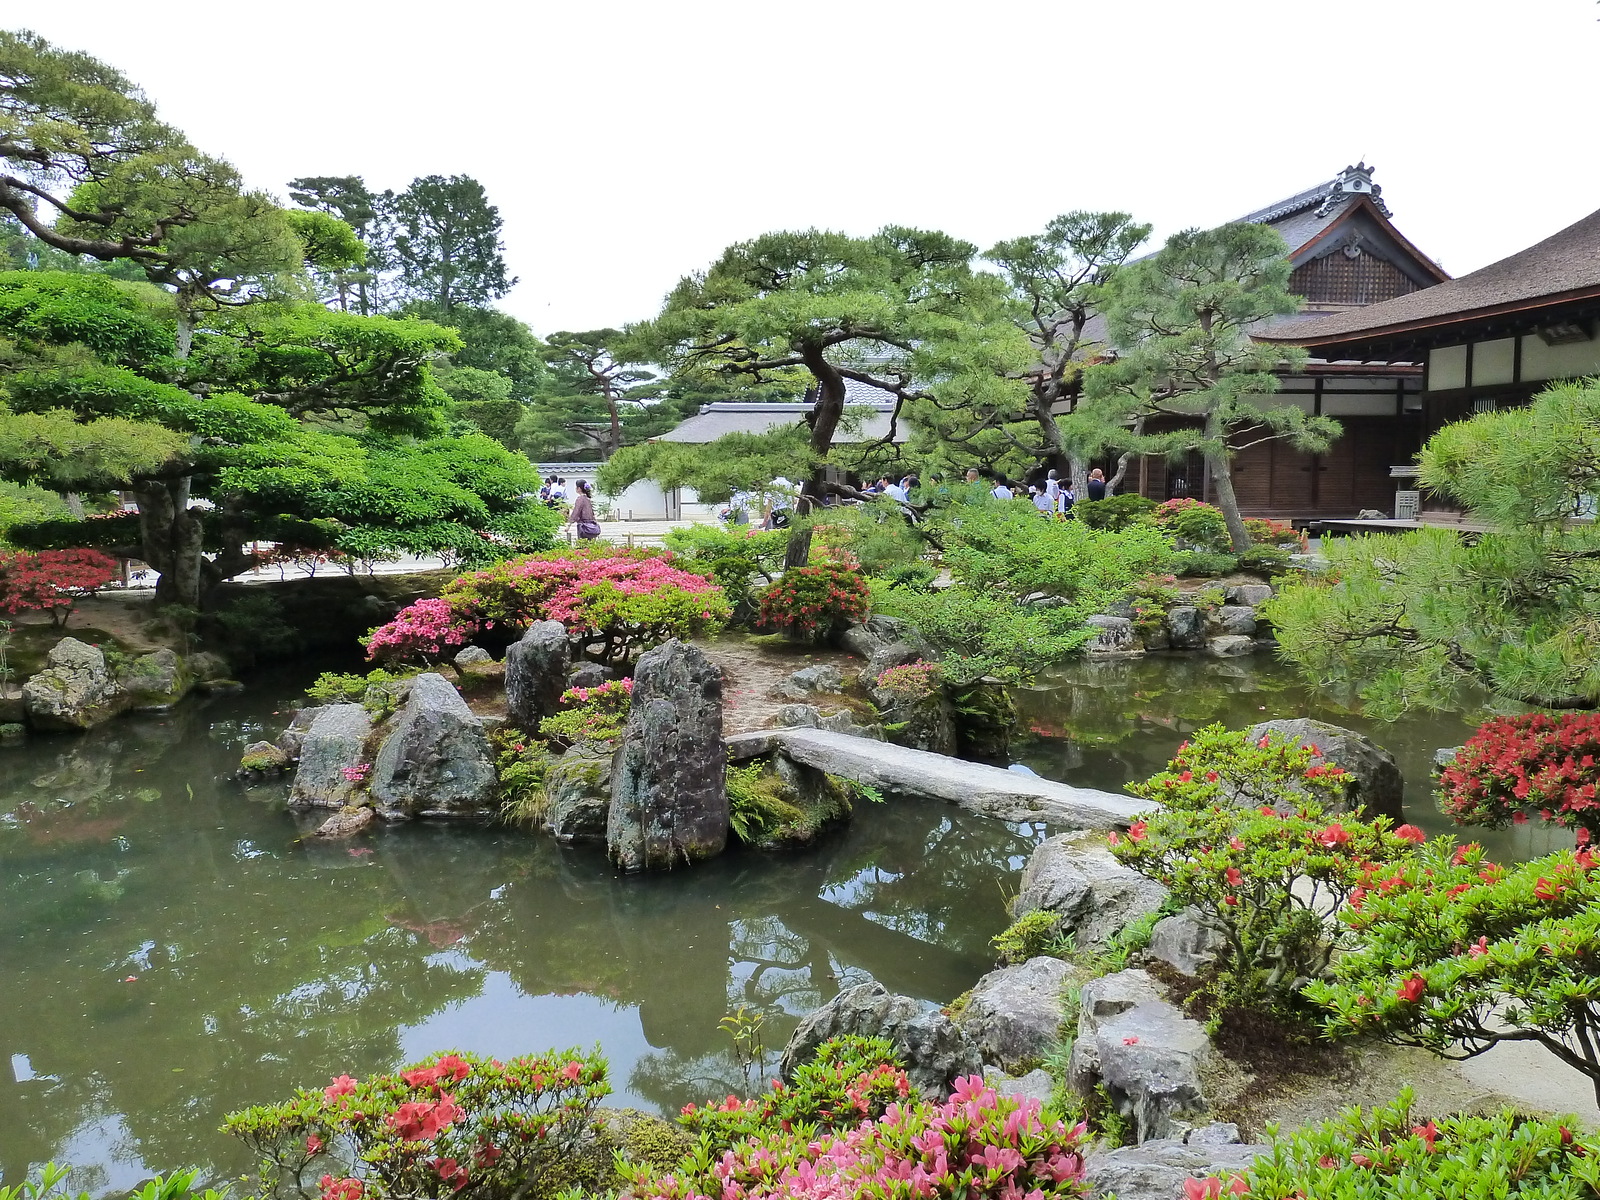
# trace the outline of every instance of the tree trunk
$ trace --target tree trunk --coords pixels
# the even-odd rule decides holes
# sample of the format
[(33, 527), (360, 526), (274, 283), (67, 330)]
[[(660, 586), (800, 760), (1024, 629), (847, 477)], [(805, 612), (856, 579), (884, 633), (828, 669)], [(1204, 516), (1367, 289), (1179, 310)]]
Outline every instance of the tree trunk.
[(1073, 476), (1073, 462), (1066, 449), (1060, 428), (1057, 424), (1053, 412), (1054, 402), (1050, 396), (1037, 388), (1030, 393), (1029, 412), (1039, 429), (1042, 443), (1041, 457), (1048, 468), (1056, 470), (1060, 480), (1067, 480)]
[(1108, 497), (1116, 494), (1118, 488), (1125, 477), (1130, 462), (1134, 456), (1132, 451), (1128, 451), (1121, 454), (1118, 460), (1115, 472), (1106, 481), (1106, 493)]
[[(806, 347), (801, 351), (807, 366), (817, 381), (816, 400), (807, 420), (811, 428), (810, 448), (817, 457), (817, 464), (805, 482), (794, 510), (796, 516), (804, 516), (820, 503), (826, 480), (826, 460), (843, 411), (846, 390), (844, 377), (825, 358), (820, 347)], [(810, 529), (795, 528), (791, 531), (786, 548), (784, 568), (803, 566), (808, 562), (811, 539)]]
[(191, 353), (194, 330), (194, 318), (188, 307), (180, 298), (178, 305), (178, 316), (176, 330), (176, 357), (181, 360), (187, 359)]
[(1232, 551), (1240, 555), (1250, 548), (1250, 538), (1243, 522), (1231, 479), (1231, 456), (1226, 439), (1226, 429), (1217, 410), (1213, 408), (1206, 416), (1205, 432), (1207, 446), (1219, 449), (1205, 449), (1204, 458), (1217, 506), (1223, 513), (1229, 533)]
[(159, 574), (155, 597), (157, 605), (177, 605), (198, 611), (202, 601), (204, 567), (203, 550), (203, 526), (200, 512), (189, 508), (190, 478), (139, 480), (133, 494), (138, 502), (143, 557)]

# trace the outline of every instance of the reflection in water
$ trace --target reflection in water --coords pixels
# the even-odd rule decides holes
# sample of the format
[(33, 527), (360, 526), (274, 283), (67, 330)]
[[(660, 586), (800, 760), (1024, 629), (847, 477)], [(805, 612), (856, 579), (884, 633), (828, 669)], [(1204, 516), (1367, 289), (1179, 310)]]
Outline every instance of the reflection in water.
[(283, 723), (271, 709), (315, 671), (154, 718), (126, 720), (80, 738), (42, 739), (0, 750), (0, 970), (7, 982), (8, 1018), (0, 1032), (0, 1171), (8, 1185), (48, 1158), (80, 1164), (76, 1185), (98, 1192), (133, 1184), (150, 1172), (190, 1164), (234, 1174), (248, 1166), (241, 1149), (216, 1131), (226, 1112), (344, 1072), (371, 1073), (449, 1046), (502, 1055), (551, 1046), (604, 1045), (620, 1100), (663, 1110), (746, 1086), (719, 1019), (739, 1004), (765, 1013), (769, 1066), (801, 1015), (868, 974), (895, 990), (937, 1003), (964, 991), (991, 963), (987, 940), (1006, 923), (1001, 887), (1044, 831), (1003, 825), (935, 804), (862, 805), (855, 824), (798, 856), (733, 853), (684, 875), (620, 878), (595, 849), (569, 849), (512, 830), (422, 825), (384, 830), (356, 844), (297, 843), (308, 824), (282, 810), (282, 786), (245, 790), (226, 779), (244, 745)]
[[(869, 974), (894, 991), (941, 1003), (966, 990), (991, 963), (988, 941), (1006, 922), (1004, 899), (1043, 828), (1007, 826), (939, 804), (862, 804), (851, 826), (798, 855), (729, 854), (686, 873), (624, 879), (593, 848), (569, 849), (511, 830), (421, 825), (382, 830), (354, 845), (296, 842), (315, 820), (285, 813), (282, 786), (244, 790), (227, 780), (243, 745), (282, 726), (274, 707), (316, 672), (309, 666), (243, 695), (187, 704), (169, 717), (125, 720), (89, 735), (0, 748), (0, 967), (9, 999), (0, 1048), (0, 1183), (13, 1184), (47, 1158), (80, 1164), (77, 1185), (100, 1193), (186, 1163), (234, 1174), (247, 1166), (241, 1149), (216, 1131), (225, 1113), (346, 1072), (368, 1074), (450, 1046), (498, 1055), (600, 1042), (611, 1059), (618, 1100), (666, 1111), (747, 1086), (719, 1020), (739, 1004), (764, 1013), (768, 1067), (802, 1014)], [(1369, 730), (1396, 754), (1407, 777), (1411, 819), (1439, 832), (1427, 785), (1433, 748), (1459, 744), (1471, 727), (1458, 717), (1427, 716), (1376, 728), (1323, 702), (1272, 661), (1150, 660), (1070, 665), (1018, 697), (1028, 737), (1018, 755), (1041, 775), (1114, 790), (1161, 768), (1186, 733), (1217, 719), (1236, 727), (1271, 716), (1307, 714)], [(1541, 851), (1526, 828), (1492, 846), (1499, 855)]]

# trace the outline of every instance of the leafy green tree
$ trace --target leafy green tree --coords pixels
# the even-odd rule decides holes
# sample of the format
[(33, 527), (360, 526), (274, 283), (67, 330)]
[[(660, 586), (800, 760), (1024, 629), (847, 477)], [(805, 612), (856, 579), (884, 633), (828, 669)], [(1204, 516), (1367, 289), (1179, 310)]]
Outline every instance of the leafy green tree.
[(1463, 682), (1546, 708), (1600, 708), (1600, 533), (1592, 520), (1594, 496), (1600, 493), (1600, 380), (1558, 383), (1523, 408), (1481, 415), (1445, 427), (1431, 438), (1421, 453), (1420, 480), (1431, 491), (1460, 503), (1488, 530), (1480, 535), (1429, 527), (1403, 534), (1325, 540), (1322, 549), (1333, 565), (1329, 573), (1284, 590), (1268, 609), (1283, 652), (1311, 677), (1359, 690), (1372, 714), (1390, 718), (1411, 707), (1442, 708), (1452, 704)]
[[(1282, 238), (1266, 225), (1232, 224), (1209, 230), (1188, 230), (1172, 236), (1162, 250), (1115, 273), (1101, 292), (1116, 359), (1088, 368), (1081, 421), (1130, 450), (1180, 455), (1194, 450), (1203, 453), (1217, 504), (1227, 521), (1233, 552), (1243, 553), (1251, 546), (1232, 484), (1231, 460), (1238, 451), (1279, 438), (1305, 451), (1320, 452), (1343, 431), (1335, 420), (1269, 401), (1280, 385), (1277, 370), (1298, 366), (1305, 354), (1254, 344), (1248, 333), (1259, 321), (1297, 311), (1301, 301), (1286, 288), (1290, 269)], [(1155, 417), (1169, 422), (1165, 432), (1144, 436), (1144, 422)]]
[[(359, 176), (341, 177), (300, 177), (289, 182), (289, 199), (308, 212), (336, 219), (348, 228), (359, 249), (341, 241), (336, 253), (324, 253), (313, 273), (321, 296), (344, 312), (354, 305), (359, 314), (368, 315), (373, 311), (370, 293), (373, 274), (368, 268), (369, 253), (367, 244), (376, 215), (376, 199)], [(297, 215), (290, 210), (291, 221)]]
[(441, 387), (455, 402), (455, 414), (472, 427), (486, 433), (510, 449), (522, 449), (516, 431), (534, 397), (550, 389), (550, 372), (544, 361), (546, 347), (523, 322), (497, 309), (457, 306), (447, 313), (430, 301), (416, 301), (402, 310), (408, 315), (454, 328), (463, 344), (448, 360), (433, 364)]
[(1082, 390), (1082, 366), (1092, 345), (1085, 339), (1097, 295), (1113, 273), (1149, 235), (1150, 225), (1136, 223), (1127, 213), (1074, 211), (1052, 219), (1043, 232), (999, 242), (983, 256), (1000, 268), (1015, 301), (1014, 316), (1034, 347), (1036, 359), (1018, 375), (1028, 389), (997, 392), (998, 405), (979, 409), (959, 403), (947, 407), (931, 401), (919, 409), (918, 431), (934, 441), (958, 469), (975, 462), (988, 469), (1000, 464), (1019, 474), (1041, 461), (1084, 494), (1091, 459), (1104, 448), (1101, 426), (1075, 412)]
[(671, 426), (649, 421), (659, 392), (656, 373), (636, 361), (637, 351), (623, 333), (613, 328), (578, 332), (557, 332), (547, 337), (544, 359), (550, 371), (548, 388), (534, 398), (516, 430), (519, 443), (535, 458), (553, 452), (581, 446), (604, 460), (622, 446), (626, 435), (662, 431)]
[(482, 306), (506, 294), (518, 280), (507, 272), (501, 237), (502, 221), (497, 208), (489, 203), (481, 183), (469, 176), (433, 176), (418, 178), (402, 193), (385, 192), (380, 204), (391, 227), (391, 265), (398, 275), (399, 294), (408, 299), (427, 300), (446, 316), (459, 306)]
[[(803, 369), (810, 377), (814, 404), (806, 419), (808, 456), (782, 473), (807, 472), (797, 511), (803, 516), (830, 494), (856, 494), (828, 469), (840, 465), (834, 445), (846, 407), (847, 383), (867, 384), (895, 398), (892, 431), (906, 402), (928, 399), (949, 405), (964, 397), (969, 402), (1021, 385), (1003, 377), (1032, 361), (1027, 339), (1008, 318), (1003, 281), (970, 265), (977, 248), (944, 234), (891, 226), (863, 239), (828, 231), (777, 232), (731, 246), (706, 271), (684, 278), (670, 294), (658, 318), (635, 331), (652, 358), (674, 369), (713, 370), (762, 382)], [(810, 534), (798, 527), (788, 550), (791, 566), (805, 563)], [(725, 448), (713, 444), (705, 452), (719, 455)], [(893, 449), (892, 432), (880, 448)]]

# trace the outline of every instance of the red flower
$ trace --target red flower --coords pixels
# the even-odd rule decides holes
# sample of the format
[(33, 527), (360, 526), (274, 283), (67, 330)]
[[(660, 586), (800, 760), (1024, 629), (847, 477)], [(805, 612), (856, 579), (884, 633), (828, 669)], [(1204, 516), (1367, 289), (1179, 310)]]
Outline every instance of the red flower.
[(325, 1145), (324, 1141), (317, 1134), (312, 1134), (307, 1137), (305, 1142), (307, 1153), (313, 1155), (320, 1153)]
[(1397, 989), (1396, 994), (1397, 998), (1408, 1003), (1417, 1003), (1426, 991), (1426, 981), (1419, 975), (1414, 974), (1403, 982)]
[(1242, 873), (1235, 867), (1228, 867), (1225, 873), (1226, 882), (1231, 886), (1237, 887), (1242, 881)]
[(329, 1174), (324, 1174), (318, 1182), (323, 1200), (360, 1200), (364, 1191), (364, 1184), (358, 1179), (348, 1177), (336, 1179)]
[(1534, 893), (1538, 898), (1548, 901), (1557, 899), (1563, 890), (1562, 885), (1548, 880), (1541, 875), (1536, 882)]
[(1186, 770), (1179, 775), (1179, 782), (1184, 783), (1188, 783), (1192, 781), (1193, 776), (1192, 771)]
[(1121, 836), (1114, 830), (1107, 834), (1107, 841), (1109, 845), (1114, 846), (1120, 845), (1121, 841)]
[(1214, 783), (1218, 782), (1219, 776), (1216, 771), (1207, 771), (1205, 778), (1207, 782)]
[(1348, 843), (1351, 835), (1338, 823), (1333, 823), (1325, 829), (1314, 835), (1314, 839), (1319, 845), (1330, 849)]
[(1412, 1128), (1411, 1132), (1424, 1140), (1430, 1154), (1434, 1150), (1439, 1131), (1434, 1122), (1430, 1120), (1426, 1123)]
[(1476, 849), (1481, 849), (1477, 843), (1467, 843), (1456, 847), (1449, 861), (1454, 865), (1463, 865), (1470, 852)]
[(1128, 836), (1131, 841), (1137, 842), (1143, 840), (1147, 834), (1147, 821), (1141, 820), (1133, 823), (1128, 830)]
[(1395, 836), (1418, 845), (1426, 840), (1426, 833), (1416, 826), (1411, 824), (1403, 824), (1394, 831)]
[(333, 1078), (332, 1082), (324, 1089), (325, 1098), (330, 1101), (346, 1096), (353, 1092), (357, 1086), (357, 1081), (346, 1073)]
[(1478, 937), (1477, 942), (1470, 947), (1468, 952), (1469, 957), (1476, 958), (1487, 955), (1489, 949), (1486, 935)]
[(569, 1081), (575, 1082), (580, 1078), (582, 1071), (582, 1064), (575, 1060), (566, 1064), (560, 1073), (563, 1078)]

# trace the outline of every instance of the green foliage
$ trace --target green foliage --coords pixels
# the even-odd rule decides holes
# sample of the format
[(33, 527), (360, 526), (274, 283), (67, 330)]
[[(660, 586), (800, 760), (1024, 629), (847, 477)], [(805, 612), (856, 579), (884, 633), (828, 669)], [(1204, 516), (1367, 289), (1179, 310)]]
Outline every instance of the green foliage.
[(593, 688), (580, 687), (570, 688), (560, 696), (561, 711), (540, 721), (539, 732), (543, 737), (568, 746), (582, 742), (599, 743), (613, 742), (620, 737), (626, 724), (631, 704), (632, 679), (605, 682)]
[[(127, 1200), (226, 1200), (228, 1187), (199, 1189), (196, 1185), (200, 1175), (199, 1170), (180, 1170), (164, 1176), (158, 1176), (128, 1194)], [(41, 1167), (37, 1178), (25, 1178), (14, 1186), (0, 1186), (0, 1200), (74, 1200), (70, 1193), (61, 1187), (68, 1176), (70, 1168), (49, 1161)], [(78, 1192), (75, 1200), (90, 1200), (91, 1192)]]
[(941, 668), (947, 683), (956, 688), (988, 677), (1017, 683), (1078, 652), (1092, 634), (1069, 610), (1017, 604), (1014, 600), (961, 586), (922, 593), (885, 586), (873, 588), (872, 610), (906, 620), (941, 653)]
[(726, 786), (730, 807), (730, 828), (738, 839), (746, 845), (769, 847), (808, 841), (829, 821), (850, 815), (848, 788), (828, 776), (819, 801), (807, 802), (779, 777), (768, 764), (755, 763), (741, 767), (728, 767), (726, 775)]
[(394, 710), (398, 690), (395, 686), (419, 674), (418, 669), (402, 667), (394, 670), (378, 667), (364, 674), (322, 672), (306, 690), (307, 698), (322, 704), (347, 703), (361, 703), (380, 720)]
[(1233, 573), (1238, 568), (1239, 558), (1227, 553), (1190, 550), (1175, 552), (1162, 561), (1161, 568), (1179, 577), (1194, 578), (1216, 578)]
[(533, 397), (515, 430), (519, 445), (535, 459), (577, 449), (604, 460), (627, 442), (638, 441), (670, 429), (682, 415), (677, 405), (659, 403), (661, 390), (655, 373), (637, 361), (642, 351), (627, 334), (613, 328), (576, 332), (561, 331), (548, 336), (543, 356), (547, 370), (544, 385)]
[(535, 826), (542, 821), (548, 806), (544, 785), (546, 776), (553, 761), (548, 746), (513, 728), (504, 727), (490, 734), (490, 741), (496, 757), (496, 770), (502, 819), (509, 823)]
[(1115, 531), (1097, 528), (1086, 522), (1050, 522), (1041, 520), (1030, 505), (1002, 504), (967, 508), (944, 535), (945, 560), (959, 584), (1020, 599), (1041, 590), (1068, 602), (1067, 608), (1081, 620), (1121, 598), (1133, 581), (1150, 572), (1171, 549), (1170, 539), (1149, 524), (1137, 524)]
[(1506, 1109), (1490, 1116), (1465, 1113), (1435, 1118), (1413, 1112), (1412, 1090), (1404, 1087), (1393, 1105), (1375, 1109), (1347, 1108), (1334, 1119), (1275, 1138), (1271, 1153), (1258, 1158), (1235, 1183), (1214, 1179), (1203, 1181), (1199, 1195), (1238, 1194), (1250, 1200), (1284, 1200), (1293, 1196), (1344, 1200), (1392, 1200), (1399, 1197), (1428, 1197), (1432, 1200), (1480, 1200), (1487, 1192), (1498, 1198), (1538, 1200), (1586, 1200), (1600, 1190), (1600, 1146), (1574, 1118), (1537, 1119)]
[(1592, 1037), (1600, 1015), (1594, 980), (1600, 975), (1600, 873), (1586, 845), (1508, 868), (1488, 862), (1477, 843), (1454, 847), (1442, 839), (1365, 884), (1340, 915), (1356, 944), (1335, 963), (1332, 980), (1308, 989), (1307, 996), (1325, 1009), (1325, 1031), (1331, 1036), (1374, 1036), (1452, 1057), (1474, 1056), (1503, 1041), (1533, 1040), (1588, 1077), (1600, 1093), (1600, 1047)]
[[(241, 1139), (260, 1160), (260, 1195), (274, 1195), (281, 1189), (304, 1191), (312, 1184), (306, 1175), (323, 1168), (322, 1192), (325, 1197), (359, 1198), (450, 1197), (470, 1182), (475, 1196), (504, 1200), (525, 1194), (528, 1180), (553, 1158), (572, 1154), (592, 1125), (594, 1109), (610, 1091), (605, 1059), (573, 1049), (500, 1061), (469, 1054), (445, 1053), (391, 1075), (381, 1073), (359, 1081), (342, 1074), (326, 1088), (301, 1090), (289, 1101), (230, 1113), (223, 1130)], [(349, 1174), (339, 1179), (322, 1167), (330, 1160)]]
[(798, 521), (813, 531), (813, 556), (820, 551), (841, 561), (856, 563), (868, 575), (886, 574), (894, 569), (927, 566), (919, 561), (929, 546), (920, 528), (909, 523), (901, 506), (890, 498), (880, 498), (869, 503), (837, 506), (818, 510)]
[(679, 1117), (679, 1123), (714, 1147), (724, 1147), (781, 1127), (803, 1125), (820, 1133), (852, 1127), (862, 1120), (880, 1118), (891, 1103), (902, 1102), (914, 1093), (904, 1074), (904, 1064), (886, 1039), (846, 1035), (826, 1041), (819, 1046), (813, 1059), (796, 1067), (792, 1084), (778, 1083), (756, 1098), (729, 1105), (686, 1106)]
[(753, 610), (756, 591), (773, 581), (781, 572), (788, 534), (779, 530), (767, 531), (745, 526), (724, 527), (720, 525), (701, 524), (674, 528), (665, 535), (664, 544), (684, 568), (707, 574), (721, 588), (737, 612)]
[(446, 314), (461, 306), (481, 306), (506, 294), (517, 280), (508, 274), (501, 239), (503, 222), (496, 207), (488, 202), (483, 186), (473, 177), (432, 175), (415, 179), (403, 193), (386, 192), (379, 203), (389, 235), (387, 261), (398, 273), (398, 288), (405, 297), (429, 301)]
[(938, 575), (937, 569), (929, 563), (918, 561), (889, 567), (880, 573), (879, 578), (890, 587), (927, 592)]
[[(1088, 368), (1085, 382), (1086, 404), (1103, 422), (1127, 424), (1120, 448), (1177, 457), (1192, 450), (1204, 454), (1214, 497), (1226, 520), (1232, 551), (1242, 553), (1250, 544), (1232, 486), (1230, 459), (1240, 446), (1280, 438), (1305, 451), (1321, 451), (1343, 431), (1336, 420), (1266, 401), (1280, 387), (1278, 372), (1303, 360), (1303, 351), (1254, 342), (1249, 333), (1261, 320), (1298, 311), (1302, 301), (1287, 289), (1291, 268), (1282, 237), (1268, 225), (1238, 223), (1207, 230), (1186, 230), (1170, 237), (1162, 250), (1114, 274), (1103, 294), (1107, 326), (1118, 354)], [(1144, 421), (1164, 417), (1161, 434), (1144, 434)]]
[(1316, 750), (1270, 735), (1254, 742), (1217, 724), (1197, 732), (1162, 773), (1128, 790), (1164, 806), (1110, 839), (1116, 858), (1169, 889), (1177, 904), (1195, 907), (1227, 934), (1211, 994), (1225, 1007), (1269, 1006), (1290, 1017), (1304, 1018), (1299, 989), (1325, 973), (1342, 939), (1331, 915), (1371, 879), (1377, 865), (1407, 857), (1423, 835), (1411, 825), (1393, 831), (1388, 820), (1331, 819), (1344, 797), (1346, 778), (1342, 769), (1312, 762)]
[(1064, 917), (1055, 911), (1044, 909), (1036, 909), (1024, 914), (990, 941), (1002, 965), (1015, 965), (1042, 955), (1063, 957), (1070, 948), (1069, 940), (1063, 936)]
[(1219, 508), (1194, 500), (1166, 502), (1157, 509), (1157, 520), (1177, 538), (1195, 548), (1220, 552), (1229, 549), (1229, 535), (1225, 517)]
[(1423, 485), (1462, 503), (1490, 531), (1475, 536), (1433, 527), (1398, 535), (1328, 539), (1321, 549), (1332, 565), (1327, 573), (1283, 590), (1265, 606), (1284, 654), (1311, 678), (1359, 690), (1368, 713), (1389, 719), (1412, 707), (1449, 708), (1463, 682), (1544, 707), (1597, 707), (1600, 698), (1600, 526), (1581, 518), (1600, 486), (1600, 380), (1556, 384), (1526, 408), (1487, 414), (1447, 426), (1430, 439), (1421, 456)]
[(1121, 493), (1097, 501), (1085, 499), (1076, 501), (1071, 512), (1076, 520), (1091, 529), (1117, 531), (1128, 529), (1154, 513), (1158, 503), (1135, 493)]
[(271, 657), (287, 656), (301, 647), (301, 632), (285, 619), (281, 604), (272, 595), (251, 593), (239, 596), (218, 607), (209, 617), (210, 630), (225, 651), (236, 648), (247, 649), (250, 654)]
[(15, 545), (9, 533), (15, 526), (31, 526), (44, 521), (76, 521), (60, 494), (49, 489), (0, 480), (0, 543)]
[(1237, 557), (1235, 569), (1254, 573), (1268, 578), (1282, 574), (1290, 568), (1292, 551), (1273, 545), (1254, 544)]

